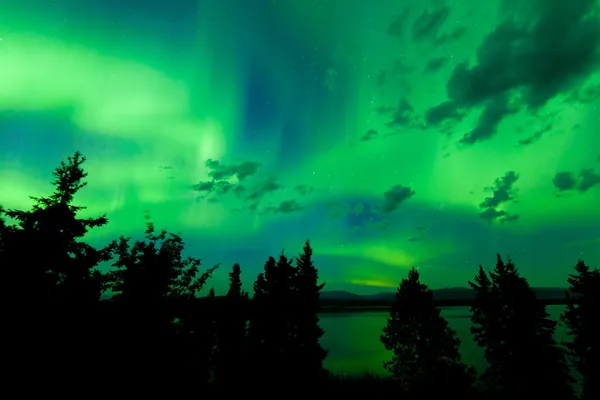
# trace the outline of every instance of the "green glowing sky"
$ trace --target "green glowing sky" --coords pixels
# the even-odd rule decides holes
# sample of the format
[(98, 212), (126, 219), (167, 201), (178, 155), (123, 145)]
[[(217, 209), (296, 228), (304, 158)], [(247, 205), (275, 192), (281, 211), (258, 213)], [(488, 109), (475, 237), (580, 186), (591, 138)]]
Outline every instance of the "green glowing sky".
[(213, 281), (217, 291), (223, 291), (230, 264), (241, 262), (248, 288), (268, 255), (298, 252), (306, 238), (312, 239), (318, 266), (328, 288), (367, 294), (395, 286), (411, 265), (421, 268), (423, 280), (433, 287), (464, 286), (479, 264), (492, 265), (496, 252), (512, 256), (533, 285), (561, 286), (579, 256), (593, 266), (600, 266), (600, 28), (595, 0), (497, 0), (493, 1), (357, 0), (107, 0), (99, 2), (76, 0), (22, 0), (0, 4), (0, 202), (8, 208), (29, 206), (28, 196), (48, 193), (51, 171), (59, 161), (79, 148), (88, 158), (89, 184), (78, 199), (93, 214), (107, 212), (111, 223), (89, 237), (100, 245), (121, 234), (136, 236), (144, 230), (144, 212), (148, 209), (157, 225), (183, 233), (191, 252), (206, 264), (225, 263)]

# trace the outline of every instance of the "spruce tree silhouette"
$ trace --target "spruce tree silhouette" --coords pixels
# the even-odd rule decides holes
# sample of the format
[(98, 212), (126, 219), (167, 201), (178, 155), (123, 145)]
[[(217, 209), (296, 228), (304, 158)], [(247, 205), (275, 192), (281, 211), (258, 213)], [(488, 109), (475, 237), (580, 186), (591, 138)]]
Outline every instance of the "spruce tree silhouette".
[(303, 252), (296, 258), (296, 273), (295, 277), (296, 295), (294, 304), (296, 355), (295, 366), (298, 379), (308, 382), (315, 383), (326, 376), (327, 372), (323, 367), (323, 363), (327, 355), (327, 351), (320, 345), (320, 339), (325, 331), (319, 326), (318, 312), (320, 308), (319, 301), (320, 293), (325, 284), (318, 284), (318, 271), (313, 264), (312, 257), (313, 251), (307, 239), (303, 248)]
[[(211, 345), (201, 331), (201, 326), (208, 330), (208, 324), (197, 321), (202, 318), (193, 307), (195, 297), (218, 266), (211, 267), (203, 273), (199, 272), (200, 260), (192, 257), (183, 258), (184, 244), (182, 237), (164, 230), (156, 234), (153, 223), (148, 221), (144, 240), (136, 242), (130, 247), (130, 238), (120, 237), (116, 249), (117, 258), (113, 265), (116, 269), (110, 272), (109, 285), (114, 294), (113, 301), (121, 305), (125, 313), (118, 323), (119, 334), (127, 339), (126, 347), (129, 351), (130, 368), (158, 374), (167, 379), (172, 380), (193, 374), (202, 382), (208, 378), (210, 372), (206, 370), (210, 356)], [(160, 339), (163, 344), (158, 350), (148, 348), (152, 340)]]
[(575, 274), (569, 274), (568, 281), (570, 286), (567, 295), (567, 307), (560, 319), (566, 324), (571, 339), (565, 343), (574, 366), (583, 378), (581, 400), (600, 399), (600, 321), (598, 317), (600, 313), (600, 270), (592, 269), (585, 264), (583, 260), (579, 260), (575, 268)]
[(460, 341), (445, 319), (440, 316), (440, 311), (434, 304), (433, 293), (428, 287), (420, 282), (418, 271), (413, 267), (409, 272), (407, 278), (403, 278), (397, 291), (395, 303), (392, 307), (388, 321), (380, 338), (386, 349), (392, 351), (392, 360), (384, 362), (384, 367), (397, 379), (404, 394), (409, 398), (432, 398), (444, 395), (449, 395), (470, 399), (473, 395), (472, 389), (473, 379), (472, 372), (461, 360), (459, 352)]
[(501, 383), (494, 380), (502, 376), (500, 369), (503, 364), (499, 362), (505, 354), (502, 346), (503, 338), (505, 335), (501, 321), (502, 308), (497, 294), (497, 290), (480, 264), (478, 273), (475, 277), (474, 282), (469, 281), (468, 284), (473, 288), (476, 293), (476, 297), (472, 304), (470, 309), (472, 315), (471, 320), (473, 324), (470, 329), (476, 343), (479, 347), (484, 347), (485, 357), (488, 362), (486, 370), (480, 375), (480, 383), (483, 383), (485, 387), (490, 388), (498, 387)]
[(573, 399), (574, 395), (571, 387), (572, 379), (569, 374), (563, 350), (556, 342), (553, 336), (556, 323), (551, 320), (544, 304), (539, 301), (525, 278), (520, 276), (513, 262), (509, 259), (506, 265), (498, 254), (496, 268), (490, 274), (490, 280), (485, 279), (482, 268), (471, 285), (476, 290), (476, 298), (472, 308), (475, 340), (479, 346), (486, 347), (485, 356), (490, 366), (485, 373), (491, 398), (523, 400), (532, 398)]
[(295, 268), (282, 252), (277, 262), (270, 256), (264, 267), (264, 273), (259, 274), (254, 285), (254, 295), (252, 301), (252, 309), (248, 335), (252, 367), (249, 371), (253, 386), (257, 384), (262, 380), (266, 379), (282, 383), (294, 379), (293, 370), (293, 360), (291, 352), (293, 348), (293, 330), (294, 316), (292, 310), (293, 305)]
[[(12, 299), (9, 319), (12, 329), (7, 334), (15, 333), (17, 340), (30, 342), (19, 355), (21, 360), (26, 360), (31, 356), (30, 368), (40, 367), (45, 375), (53, 371), (44, 369), (44, 364), (59, 357), (65, 362), (65, 368), (73, 367), (72, 374), (93, 366), (97, 359), (90, 344), (98, 334), (97, 316), (102, 285), (102, 276), (95, 268), (100, 262), (109, 260), (112, 246), (97, 249), (81, 240), (91, 229), (105, 225), (108, 221), (105, 215), (95, 218), (78, 218), (79, 213), (86, 207), (73, 205), (74, 197), (87, 183), (85, 179), (87, 175), (82, 166), (85, 160), (81, 153), (77, 152), (60, 163), (53, 173), (54, 192), (49, 197), (30, 197), (35, 202), (31, 210), (1, 210), (4, 215), (16, 222), (12, 225), (4, 225), (2, 229), (3, 255), (3, 279), (11, 284), (4, 284), (5, 295)], [(41, 343), (54, 343), (42, 349), (37, 346)], [(79, 351), (70, 351), (75, 346)]]
[(219, 322), (217, 357), (215, 376), (217, 382), (226, 385), (239, 382), (244, 378), (245, 371), (247, 367), (246, 350), (246, 328), (248, 317), (248, 294), (242, 289), (241, 272), (240, 265), (236, 263), (229, 274), (230, 284), (228, 292), (223, 300)]

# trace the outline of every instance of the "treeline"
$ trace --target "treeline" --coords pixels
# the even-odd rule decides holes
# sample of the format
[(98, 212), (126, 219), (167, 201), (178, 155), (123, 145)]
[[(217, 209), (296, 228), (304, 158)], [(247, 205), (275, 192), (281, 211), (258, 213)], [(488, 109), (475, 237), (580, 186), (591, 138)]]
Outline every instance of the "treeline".
[[(253, 285), (252, 297), (242, 289), (240, 264), (234, 264), (229, 275), (229, 289), (225, 296), (217, 297), (211, 288), (207, 296), (199, 296), (218, 265), (203, 269), (198, 258), (183, 258), (184, 242), (180, 235), (156, 229), (148, 218), (144, 239), (136, 241), (123, 237), (98, 250), (82, 240), (89, 230), (109, 223), (106, 217), (79, 218), (82, 207), (74, 204), (74, 196), (85, 184), (84, 157), (77, 152), (54, 171), (54, 194), (36, 199), (30, 211), (0, 209), (0, 274), (4, 299), (4, 361), (14, 378), (46, 387), (80, 387), (84, 392), (108, 385), (118, 392), (126, 388), (179, 391), (204, 395), (214, 392), (272, 396), (325, 395), (324, 389), (339, 395), (396, 395), (408, 399), (459, 396), (464, 399), (576, 399), (573, 381), (569, 371), (569, 362), (582, 378), (580, 399), (600, 399), (600, 319), (600, 272), (580, 262), (568, 279), (570, 288), (563, 319), (572, 337), (568, 343), (557, 343), (554, 338), (555, 324), (525, 279), (520, 276), (512, 260), (505, 262), (499, 257), (494, 271), (485, 272), (481, 266), (471, 285), (477, 296), (471, 305), (474, 339), (485, 351), (488, 368), (479, 376), (459, 357), (460, 342), (434, 302), (432, 291), (419, 281), (419, 274), (414, 268), (402, 279), (380, 340), (392, 356), (384, 364), (391, 378), (341, 379), (328, 372), (323, 365), (328, 353), (319, 343), (324, 331), (319, 327), (320, 293), (323, 287), (312, 259), (312, 249), (308, 240), (297, 257), (269, 257)], [(105, 261), (113, 267), (103, 274), (96, 267)], [(100, 300), (104, 293), (111, 293), (109, 300)]]

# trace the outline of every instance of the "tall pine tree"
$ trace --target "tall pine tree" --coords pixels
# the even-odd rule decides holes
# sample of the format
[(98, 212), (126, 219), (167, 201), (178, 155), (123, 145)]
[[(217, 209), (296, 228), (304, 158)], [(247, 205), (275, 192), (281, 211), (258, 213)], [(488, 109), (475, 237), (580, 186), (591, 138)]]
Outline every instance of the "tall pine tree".
[(428, 287), (420, 282), (418, 271), (413, 267), (409, 272), (407, 278), (403, 278), (397, 291), (395, 301), (390, 312), (390, 316), (381, 336), (381, 341), (387, 350), (392, 351), (392, 360), (384, 362), (384, 366), (401, 385), (402, 389), (409, 398), (430, 398), (441, 395), (456, 396), (467, 398), (472, 395), (472, 376), (470, 370), (461, 361), (459, 350), (460, 341), (445, 319), (440, 315), (440, 311), (434, 304), (433, 293)]
[(574, 366), (583, 378), (581, 400), (600, 399), (600, 270), (592, 269), (580, 259), (575, 267), (575, 273), (568, 276), (568, 281), (570, 286), (567, 295), (567, 307), (561, 317), (566, 326), (572, 338), (565, 343)]
[(490, 368), (485, 372), (493, 397), (501, 399), (509, 398), (517, 400), (535, 398), (573, 399), (572, 382), (562, 348), (557, 344), (553, 336), (556, 323), (551, 320), (544, 304), (539, 301), (525, 278), (520, 276), (512, 260), (505, 263), (498, 254), (497, 265), (487, 281), (481, 268), (472, 285), (476, 292), (476, 299), (472, 308), (475, 339), (479, 346), (487, 348), (485, 354)]
[(19, 359), (12, 365), (17, 371), (21, 362), (29, 359), (28, 372), (35, 375), (36, 368), (44, 377), (58, 371), (50, 366), (59, 357), (65, 366), (61, 371), (62, 374), (82, 377), (81, 371), (91, 372), (96, 366), (100, 352), (92, 344), (100, 337), (98, 320), (99, 302), (102, 289), (102, 277), (96, 266), (110, 258), (111, 247), (95, 248), (82, 239), (91, 229), (105, 225), (108, 219), (104, 215), (94, 218), (80, 216), (85, 207), (74, 204), (74, 200), (79, 191), (87, 185), (87, 174), (82, 167), (86, 159), (78, 152), (60, 163), (53, 173), (53, 193), (46, 197), (30, 197), (35, 202), (30, 210), (0, 210), (0, 215), (9, 217), (9, 224), (3, 224), (0, 234), (3, 250), (1, 255), (3, 287), (3, 295), (9, 298), (11, 305), (4, 316), (10, 329), (5, 330), (5, 340), (18, 349)]
[(318, 284), (318, 269), (313, 265), (312, 255), (313, 251), (308, 240), (306, 241), (302, 252), (296, 259), (296, 274), (295, 279), (296, 293), (296, 299), (294, 303), (296, 343), (297, 349), (296, 366), (298, 378), (310, 381), (314, 381), (325, 376), (326, 371), (323, 367), (323, 362), (327, 355), (327, 351), (320, 345), (320, 339), (325, 331), (320, 327), (318, 312), (320, 308), (319, 303), (320, 293), (325, 284)]
[(224, 299), (219, 320), (218, 347), (218, 353), (216, 359), (216, 379), (219, 383), (228, 384), (239, 382), (244, 376), (247, 365), (246, 352), (246, 333), (248, 301), (248, 295), (242, 288), (241, 273), (241, 269), (240, 265), (236, 263), (229, 274), (230, 285), (227, 293)]
[(294, 285), (295, 269), (290, 261), (282, 252), (278, 261), (270, 256), (264, 267), (264, 272), (259, 274), (254, 285), (254, 295), (252, 301), (249, 330), (250, 362), (252, 366), (250, 370), (251, 378), (255, 383), (264, 378), (278, 382), (288, 381), (293, 378), (293, 359), (292, 354), (294, 347), (294, 319), (293, 304), (295, 293)]

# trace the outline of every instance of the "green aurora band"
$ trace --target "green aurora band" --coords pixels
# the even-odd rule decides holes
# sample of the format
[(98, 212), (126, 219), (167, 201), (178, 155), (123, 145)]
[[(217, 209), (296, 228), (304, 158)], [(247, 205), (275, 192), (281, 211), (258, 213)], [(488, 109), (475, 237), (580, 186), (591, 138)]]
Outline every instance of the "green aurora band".
[(424, 282), (435, 288), (466, 285), (480, 263), (491, 267), (496, 252), (511, 256), (534, 286), (563, 286), (570, 270), (580, 256), (593, 266), (600, 266), (600, 27), (597, 1), (517, 0), (476, 1), (358, 0), (207, 0), (145, 1), (22, 0), (0, 4), (0, 202), (7, 208), (29, 207), (29, 197), (49, 192), (52, 169), (77, 149), (87, 157), (88, 184), (77, 200), (91, 214), (108, 213), (110, 224), (90, 234), (89, 240), (102, 245), (119, 235), (138, 237), (144, 230), (144, 212), (149, 212), (157, 226), (182, 233), (190, 253), (201, 258), (205, 266), (223, 262), (213, 281), (217, 292), (223, 292), (231, 263), (240, 262), (247, 290), (269, 255), (298, 253), (305, 239), (311, 239), (326, 289), (366, 293), (391, 290), (414, 264), (422, 270)]

